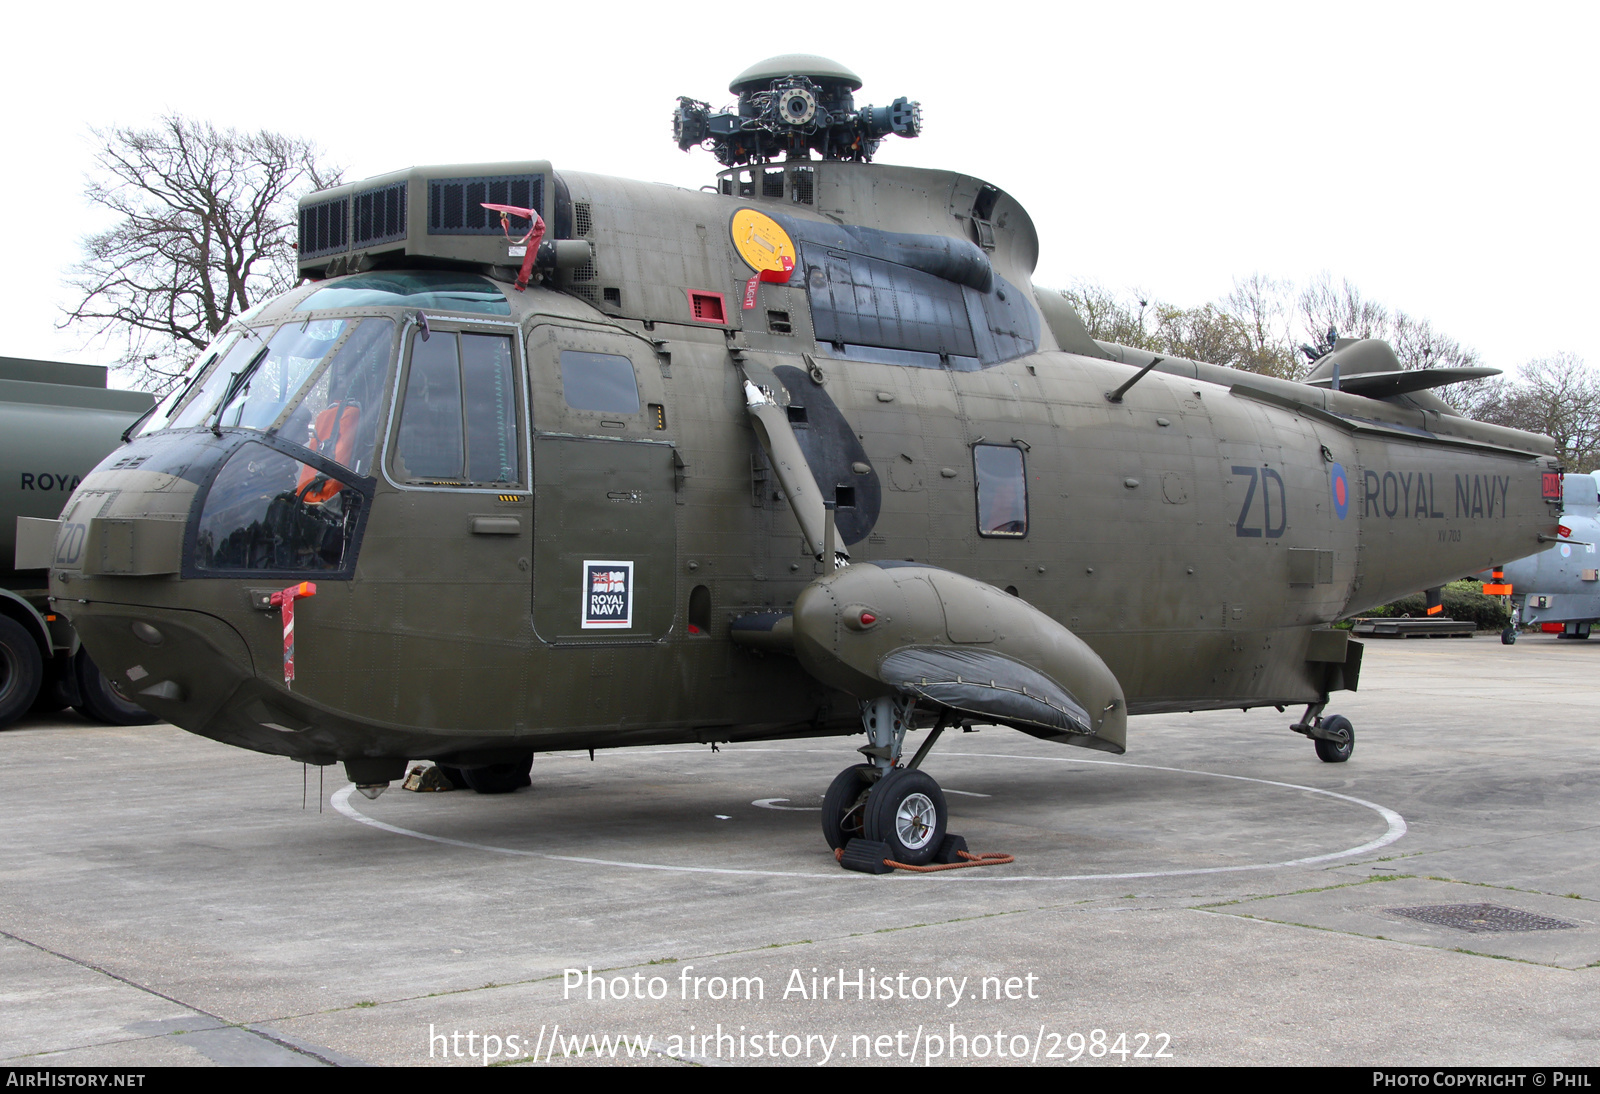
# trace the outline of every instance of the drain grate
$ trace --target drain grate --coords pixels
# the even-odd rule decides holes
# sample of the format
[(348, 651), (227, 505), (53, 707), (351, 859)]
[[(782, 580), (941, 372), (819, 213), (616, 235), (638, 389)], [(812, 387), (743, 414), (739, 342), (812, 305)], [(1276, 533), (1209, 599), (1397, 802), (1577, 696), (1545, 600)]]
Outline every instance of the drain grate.
[(1440, 926), (1476, 933), (1575, 929), (1578, 924), (1513, 908), (1484, 903), (1412, 907), (1385, 909), (1389, 913)]

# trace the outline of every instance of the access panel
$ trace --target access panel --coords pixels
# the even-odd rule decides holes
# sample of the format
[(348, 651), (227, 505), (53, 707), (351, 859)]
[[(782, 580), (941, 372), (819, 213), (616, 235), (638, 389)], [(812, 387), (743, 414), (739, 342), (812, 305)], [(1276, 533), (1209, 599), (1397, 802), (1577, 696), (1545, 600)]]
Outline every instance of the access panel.
[(623, 643), (656, 640), (667, 635), (673, 624), (677, 570), (674, 450), (670, 444), (605, 439), (544, 436), (535, 440), (535, 493), (534, 624), (540, 640), (556, 644)]

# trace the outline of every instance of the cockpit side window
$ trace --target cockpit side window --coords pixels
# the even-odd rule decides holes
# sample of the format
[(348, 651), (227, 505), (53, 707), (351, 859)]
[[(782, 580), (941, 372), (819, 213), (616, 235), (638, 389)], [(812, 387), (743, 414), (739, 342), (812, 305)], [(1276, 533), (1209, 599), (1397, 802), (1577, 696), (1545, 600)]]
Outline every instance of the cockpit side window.
[(139, 436), (172, 428), (174, 416), (178, 413), (180, 407), (188, 401), (192, 389), (201, 378), (205, 377), (241, 336), (241, 332), (235, 328), (221, 334), (192, 365), (193, 375), (177, 387), (152, 414), (148, 416), (138, 431)]
[(203, 374), (192, 391), (176, 410), (167, 427), (175, 429), (196, 427), (204, 424), (233, 376), (239, 373), (264, 344), (260, 334), (251, 329), (227, 336), (232, 344), (220, 347), (225, 351), (220, 360), (210, 368), (209, 374)]
[(514, 362), (510, 335), (433, 329), (426, 339), (420, 330), (412, 337), (410, 361), (390, 467), (396, 481), (419, 485), (504, 486), (519, 483), (522, 478)]
[(362, 513), (367, 498), (361, 490), (262, 443), (251, 441), (238, 446), (210, 484), (195, 530), (190, 576), (223, 576), (240, 571), (267, 571), (283, 573), (348, 574), (352, 567)]
[(978, 444), (973, 447), (977, 503), (978, 531), (984, 537), (1022, 538), (1027, 535), (1028, 515), (1024, 454), (1021, 449), (1009, 446)]

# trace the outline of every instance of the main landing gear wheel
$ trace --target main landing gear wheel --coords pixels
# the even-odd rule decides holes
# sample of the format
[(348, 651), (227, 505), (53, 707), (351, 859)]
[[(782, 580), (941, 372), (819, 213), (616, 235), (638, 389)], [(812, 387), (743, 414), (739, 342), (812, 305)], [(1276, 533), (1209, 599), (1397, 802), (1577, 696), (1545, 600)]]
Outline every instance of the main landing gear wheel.
[(1510, 645), (1515, 643), (1517, 639), (1517, 632), (1513, 627), (1507, 626), (1502, 631), (1500, 637), (1502, 644)]
[(889, 859), (909, 865), (927, 865), (938, 852), (946, 833), (948, 810), (944, 795), (933, 778), (920, 770), (899, 768), (891, 771), (874, 785), (868, 793), (865, 809), (864, 835), (866, 839), (883, 842), (890, 847)]
[(831, 783), (824, 797), (822, 812), (822, 826), (825, 837), (831, 849), (840, 850), (853, 838), (863, 838), (865, 812), (868, 793), (874, 784), (875, 768), (870, 764), (862, 764), (845, 769)]
[(1343, 731), (1343, 740), (1333, 740), (1318, 738), (1314, 740), (1315, 748), (1318, 758), (1324, 762), (1333, 763), (1346, 762), (1352, 756), (1354, 745), (1354, 736), (1352, 723), (1342, 715), (1333, 715), (1322, 720), (1320, 729), (1326, 732), (1338, 733)]
[(470, 789), (470, 786), (466, 780), (464, 770), (458, 767), (436, 763), (435, 766), (456, 791)]
[(525, 758), (516, 761), (462, 769), (461, 774), (469, 787), (480, 794), (497, 794), (508, 793), (531, 785), (531, 768), (534, 754), (530, 751)]

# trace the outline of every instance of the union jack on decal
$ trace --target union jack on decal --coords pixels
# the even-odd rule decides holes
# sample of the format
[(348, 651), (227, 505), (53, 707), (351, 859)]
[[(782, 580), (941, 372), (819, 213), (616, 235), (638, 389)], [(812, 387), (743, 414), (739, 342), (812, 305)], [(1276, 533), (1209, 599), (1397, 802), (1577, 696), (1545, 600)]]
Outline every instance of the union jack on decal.
[(634, 562), (628, 561), (585, 560), (584, 565), (581, 624), (583, 629), (604, 628), (631, 628), (632, 622)]

